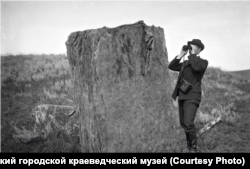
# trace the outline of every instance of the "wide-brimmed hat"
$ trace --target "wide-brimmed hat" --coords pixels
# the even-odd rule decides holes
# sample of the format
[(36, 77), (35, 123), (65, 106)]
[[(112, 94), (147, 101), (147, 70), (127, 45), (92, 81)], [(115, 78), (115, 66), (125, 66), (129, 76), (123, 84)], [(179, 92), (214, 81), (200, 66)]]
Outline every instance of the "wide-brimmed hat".
[(188, 41), (188, 45), (192, 44), (195, 45), (196, 45), (201, 48), (201, 51), (204, 50), (205, 46), (204, 45), (201, 41), (202, 40), (196, 39), (191, 40), (193, 41)]

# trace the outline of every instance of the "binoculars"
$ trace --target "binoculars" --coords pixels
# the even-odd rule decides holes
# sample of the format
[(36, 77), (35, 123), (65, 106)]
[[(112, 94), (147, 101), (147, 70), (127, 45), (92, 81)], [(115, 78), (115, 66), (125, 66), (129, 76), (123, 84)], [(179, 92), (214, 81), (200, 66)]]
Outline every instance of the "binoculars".
[(188, 45), (185, 45), (182, 47), (183, 51), (186, 51), (190, 49), (191, 51), (192, 49), (192, 47)]

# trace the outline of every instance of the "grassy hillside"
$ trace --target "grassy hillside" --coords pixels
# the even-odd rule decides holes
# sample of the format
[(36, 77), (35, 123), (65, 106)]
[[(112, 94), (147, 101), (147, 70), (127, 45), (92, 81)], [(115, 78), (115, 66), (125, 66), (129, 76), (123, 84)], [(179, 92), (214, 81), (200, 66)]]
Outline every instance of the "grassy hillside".
[(232, 71), (232, 73), (234, 73), (238, 75), (242, 75), (240, 76), (250, 79), (250, 69), (246, 70), (236, 71)]
[[(198, 138), (198, 142), (202, 152), (250, 152), (250, 126), (249, 122), (250, 118), (250, 80), (241, 75), (230, 72), (225, 72), (218, 68), (209, 67), (206, 72), (202, 81), (203, 99), (198, 110), (196, 119), (195, 124), (200, 130), (205, 124), (219, 116), (223, 119), (218, 123), (211, 129), (203, 134)], [(173, 79), (177, 79), (177, 73), (171, 72)], [(184, 137), (181, 138), (182, 145), (185, 142)]]
[(46, 139), (36, 139), (26, 143), (14, 139), (15, 132), (14, 127), (20, 128), (24, 127), (28, 130), (32, 129), (34, 121), (34, 117), (32, 117), (32, 110), (36, 105), (43, 104), (73, 105), (73, 87), (70, 80), (69, 64), (65, 55), (20, 55), (16, 56), (6, 56), (1, 58), (1, 114), (2, 136), (2, 152), (79, 152), (79, 139), (77, 138), (68, 137), (64, 131), (55, 131), (49, 135)]
[[(31, 129), (33, 124), (32, 110), (36, 105), (45, 103), (47, 104), (74, 105), (73, 100), (73, 87), (70, 80), (70, 74), (68, 61), (65, 55), (23, 55), (13, 56), (12, 55), (1, 57), (1, 106), (2, 152), (79, 152), (79, 138), (70, 137), (63, 131), (53, 131), (46, 139), (40, 138), (24, 143), (19, 140), (14, 139), (15, 132), (14, 127), (20, 127), (24, 126), (27, 129)], [(209, 67), (204, 76), (202, 87), (204, 92), (203, 99), (197, 113), (197, 117), (195, 123), (199, 130), (206, 124), (220, 115), (223, 120), (217, 124), (198, 138), (198, 142), (202, 152), (250, 152), (250, 126), (249, 122), (250, 118), (250, 81), (242, 73), (238, 74), (233, 72), (225, 72), (217, 68)], [(169, 139), (158, 144), (155, 149), (142, 151), (159, 152), (181, 152), (185, 145), (185, 141), (184, 132), (178, 123), (178, 110), (169, 104), (172, 114), (170, 119), (174, 118), (169, 125)], [(177, 78), (177, 73), (170, 71), (172, 84), (170, 87), (172, 91)]]

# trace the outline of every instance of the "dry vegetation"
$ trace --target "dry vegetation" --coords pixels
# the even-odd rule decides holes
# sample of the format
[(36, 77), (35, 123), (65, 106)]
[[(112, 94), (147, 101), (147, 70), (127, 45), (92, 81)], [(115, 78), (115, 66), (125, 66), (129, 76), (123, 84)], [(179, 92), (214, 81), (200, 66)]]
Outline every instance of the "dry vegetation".
[(79, 152), (79, 139), (70, 137), (63, 131), (55, 131), (49, 135), (46, 139), (36, 139), (26, 143), (14, 139), (15, 132), (15, 127), (22, 129), (23, 127), (28, 130), (31, 130), (34, 125), (34, 119), (32, 116), (32, 109), (37, 105), (45, 103), (47, 104), (68, 105), (73, 105), (73, 87), (70, 80), (69, 64), (65, 55), (16, 55), (18, 56), (9, 55), (1, 57), (1, 104), (2, 146), (2, 151), (5, 152)]
[[(74, 105), (73, 87), (70, 78), (69, 65), (66, 55), (19, 55), (15, 56), (10, 55), (1, 57), (1, 106), (2, 152), (79, 152), (79, 138), (68, 136), (65, 132), (60, 130), (52, 132), (46, 139), (41, 138), (25, 143), (14, 139), (15, 127), (20, 128), (23, 126), (27, 129), (31, 128), (34, 122), (31, 115), (32, 109), (39, 104), (47, 104)], [(225, 72), (218, 68), (209, 67), (205, 74), (202, 86), (204, 94), (203, 100), (197, 113), (196, 126), (200, 129), (207, 123), (221, 115), (222, 121), (217, 124), (198, 138), (200, 148), (202, 152), (250, 152), (250, 126), (249, 122), (250, 118), (250, 81), (242, 76), (231, 72)], [(142, 136), (146, 138), (133, 138), (133, 128), (129, 128), (127, 124), (113, 124), (113, 121), (107, 121), (112, 125), (118, 127), (112, 132), (118, 132), (122, 127), (126, 126), (128, 138), (115, 138), (119, 140), (126, 140), (130, 142), (130, 147), (124, 147), (120, 144), (114, 145), (120, 147), (121, 151), (130, 151), (131, 147), (134, 149), (141, 147), (136, 151), (145, 152), (180, 152), (185, 146), (185, 141), (184, 132), (179, 125), (178, 120), (178, 111), (171, 105), (169, 105), (169, 118), (161, 120), (168, 120), (168, 126), (163, 126), (161, 121), (155, 123), (148, 117), (143, 117), (143, 110), (137, 112), (139, 114), (133, 114), (133, 118), (136, 118), (139, 124), (141, 120), (146, 120), (148, 125), (140, 127), (142, 131), (149, 132), (154, 131), (151, 127), (151, 123), (157, 124), (152, 127), (158, 127), (168, 135), (168, 139), (163, 139), (158, 143), (150, 142), (150, 138)], [(170, 72), (173, 83), (169, 90), (172, 92), (177, 74), (174, 72)], [(147, 143), (155, 145), (148, 149), (148, 145), (138, 146), (141, 144), (140, 140), (148, 140)], [(113, 114), (118, 118), (132, 118), (123, 114)], [(155, 136), (151, 132), (150, 137)]]

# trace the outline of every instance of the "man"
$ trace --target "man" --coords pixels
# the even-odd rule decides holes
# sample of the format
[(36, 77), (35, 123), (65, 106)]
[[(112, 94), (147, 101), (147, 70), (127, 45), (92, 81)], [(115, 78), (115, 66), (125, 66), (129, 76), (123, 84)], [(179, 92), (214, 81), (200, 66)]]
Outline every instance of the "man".
[(179, 55), (174, 58), (168, 66), (170, 70), (176, 71), (180, 71), (178, 78), (176, 86), (172, 95), (172, 97), (175, 101), (178, 95), (179, 114), (179, 118), (181, 126), (184, 130), (186, 134), (187, 146), (187, 151), (192, 152), (198, 152), (197, 140), (196, 133), (196, 129), (194, 123), (195, 116), (201, 100), (202, 95), (201, 88), (201, 81), (206, 70), (208, 65), (208, 61), (203, 59), (199, 56), (201, 51), (204, 50), (204, 44), (198, 39), (193, 39), (192, 41), (188, 41), (189, 54), (188, 59), (189, 59), (180, 64), (180, 60), (187, 54), (187, 50), (181, 50)]

